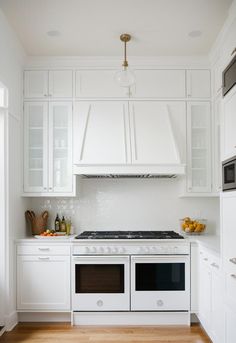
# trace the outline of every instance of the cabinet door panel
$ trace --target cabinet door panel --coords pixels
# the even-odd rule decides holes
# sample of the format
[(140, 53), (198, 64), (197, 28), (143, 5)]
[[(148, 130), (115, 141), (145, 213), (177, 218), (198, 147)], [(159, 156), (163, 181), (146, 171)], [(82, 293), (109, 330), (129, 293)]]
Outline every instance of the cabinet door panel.
[(75, 164), (92, 165), (100, 165), (105, 164), (109, 165), (116, 164), (122, 164), (130, 162), (129, 120), (128, 119), (128, 106), (126, 102), (106, 101), (96, 101), (92, 102), (78, 102), (75, 107), (74, 124), (74, 147), (75, 149), (74, 154)]
[(48, 153), (47, 151), (48, 143), (47, 139), (48, 135), (48, 127), (47, 129), (48, 121), (48, 106), (46, 102), (27, 102), (24, 106), (24, 192), (46, 192), (48, 184), (47, 174), (47, 163)]
[(135, 97), (142, 97), (149, 98), (153, 97), (158, 98), (185, 98), (185, 70), (135, 70), (136, 83), (135, 86), (131, 87), (131, 93)]
[(17, 310), (70, 310), (70, 257), (62, 256), (18, 256), (17, 261)]
[(187, 73), (187, 96), (191, 98), (210, 98), (211, 94), (211, 90), (210, 71), (208, 70), (188, 70)]
[(73, 191), (72, 166), (72, 103), (68, 102), (54, 102), (49, 104), (49, 191), (63, 193), (69, 193)]
[(226, 327), (226, 332), (225, 336), (226, 338), (225, 343), (235, 343), (236, 339), (236, 324), (235, 326), (236, 320), (236, 316), (235, 312), (230, 309), (231, 308), (226, 308), (226, 321), (225, 319)]
[(210, 332), (211, 322), (211, 288), (212, 286), (211, 273), (210, 269), (203, 260), (204, 259), (200, 258), (199, 267), (199, 318), (203, 326), (207, 332)]
[(81, 70), (76, 72), (76, 97), (81, 98), (93, 98), (91, 97), (98, 98), (96, 97), (102, 98), (121, 97), (128, 96), (128, 90), (119, 86), (115, 79), (116, 70)]
[(223, 101), (223, 154), (224, 154), (223, 158), (226, 159), (232, 157), (236, 154), (236, 117), (235, 113), (236, 103), (236, 87), (234, 87), (226, 96)]
[(24, 97), (29, 98), (43, 98), (48, 96), (48, 73), (49, 72), (40, 70), (41, 71), (25, 71), (24, 74)]
[(217, 343), (221, 343), (224, 342), (224, 310), (223, 295), (222, 297), (223, 292), (223, 288), (222, 275), (218, 273), (214, 270), (212, 273), (212, 290), (211, 288), (212, 304), (211, 310), (212, 316), (212, 334), (213, 342)]
[[(180, 159), (184, 157), (183, 147), (185, 146), (185, 133), (186, 117), (185, 104), (182, 102), (172, 102), (172, 103), (153, 101), (134, 101), (130, 103), (131, 143), (132, 141), (132, 164), (169, 164), (180, 163)], [(182, 156), (179, 155), (180, 150)]]
[(73, 72), (70, 70), (55, 70), (49, 72), (49, 96), (51, 96), (55, 98), (68, 98), (73, 96)]
[(187, 114), (187, 143), (188, 165), (187, 184), (187, 188), (188, 192), (211, 192), (211, 121), (210, 104), (207, 102), (192, 102), (188, 103)]

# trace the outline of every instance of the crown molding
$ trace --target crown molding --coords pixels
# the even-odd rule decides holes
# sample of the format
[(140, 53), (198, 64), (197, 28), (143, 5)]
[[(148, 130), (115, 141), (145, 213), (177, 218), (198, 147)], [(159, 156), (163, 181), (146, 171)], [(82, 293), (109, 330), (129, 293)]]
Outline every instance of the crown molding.
[[(94, 68), (120, 68), (122, 63), (122, 57), (108, 56), (28, 56), (25, 63), (25, 68), (53, 68), (51, 69), (60, 68), (87, 68), (85, 67)], [(149, 57), (143, 56), (129, 56), (129, 64), (131, 67), (137, 67), (150, 68), (155, 67), (164, 68), (197, 68), (195, 69), (204, 68), (209, 68), (209, 59), (207, 55), (205, 56), (161, 56), (157, 57), (153, 56)]]

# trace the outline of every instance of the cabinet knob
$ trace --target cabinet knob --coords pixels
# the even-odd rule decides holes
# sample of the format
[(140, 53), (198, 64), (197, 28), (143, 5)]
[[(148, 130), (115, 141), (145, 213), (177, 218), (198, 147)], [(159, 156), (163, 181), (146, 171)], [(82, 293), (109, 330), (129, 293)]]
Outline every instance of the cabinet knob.
[(164, 304), (162, 300), (157, 300), (156, 304), (157, 302), (157, 306), (163, 306), (163, 304)]
[(45, 94), (44, 93), (44, 97), (47, 97), (49, 95)]
[(102, 307), (103, 305), (103, 301), (102, 300), (98, 300), (97, 302), (97, 306)]
[(235, 279), (236, 279), (236, 274), (231, 274), (230, 276)]

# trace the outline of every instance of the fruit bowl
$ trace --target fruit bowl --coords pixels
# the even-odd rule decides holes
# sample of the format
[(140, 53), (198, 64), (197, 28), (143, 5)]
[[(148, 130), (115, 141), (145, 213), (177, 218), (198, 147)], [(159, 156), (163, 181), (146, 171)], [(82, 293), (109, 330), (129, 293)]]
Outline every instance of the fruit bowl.
[(180, 219), (180, 223), (181, 233), (183, 233), (187, 235), (200, 235), (204, 233), (206, 229), (206, 225), (207, 221), (206, 219), (201, 219), (195, 218), (195, 219), (188, 217), (184, 217), (186, 218)]

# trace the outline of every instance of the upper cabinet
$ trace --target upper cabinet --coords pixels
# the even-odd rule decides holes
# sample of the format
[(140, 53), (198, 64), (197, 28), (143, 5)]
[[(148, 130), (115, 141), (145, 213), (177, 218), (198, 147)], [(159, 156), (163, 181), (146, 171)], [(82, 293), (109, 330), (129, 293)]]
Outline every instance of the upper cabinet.
[(24, 74), (24, 97), (27, 98), (71, 98), (73, 95), (73, 72), (70, 70), (54, 70), (50, 71), (34, 70), (27, 70)]
[(188, 70), (187, 73), (187, 97), (190, 98), (210, 98), (211, 96), (211, 88), (210, 71), (208, 70)]
[(75, 185), (72, 173), (72, 104), (69, 102), (37, 102), (25, 102), (24, 107), (24, 195), (43, 195), (45, 196), (74, 195), (75, 191)]
[(236, 103), (236, 87), (235, 87), (224, 97), (223, 102), (223, 143), (222, 141), (223, 147), (223, 154), (222, 159), (224, 160), (232, 157), (236, 155), (236, 117), (235, 113)]
[(108, 98), (125, 97), (129, 96), (129, 91), (125, 88), (120, 87), (117, 83), (115, 79), (115, 75), (119, 70), (98, 70), (80, 70), (76, 71), (75, 78), (75, 96), (78, 98)]
[(136, 83), (135, 86), (131, 87), (131, 97), (140, 98), (183, 98), (186, 96), (185, 81), (185, 70), (170, 70), (144, 69), (146, 70), (137, 69), (134, 71), (136, 79)]
[(82, 101), (75, 104), (74, 126), (74, 164), (102, 165), (123, 164), (130, 162), (131, 159), (129, 145), (129, 129), (128, 106), (127, 102), (117, 101), (92, 101), (90, 102)]

